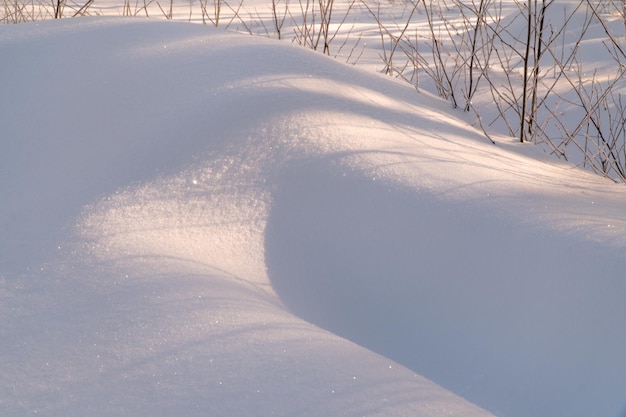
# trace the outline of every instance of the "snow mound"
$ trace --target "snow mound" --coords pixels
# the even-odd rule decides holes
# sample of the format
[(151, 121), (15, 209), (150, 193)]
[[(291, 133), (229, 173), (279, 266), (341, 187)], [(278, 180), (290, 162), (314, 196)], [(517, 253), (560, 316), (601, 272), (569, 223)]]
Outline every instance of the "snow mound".
[(404, 84), (351, 68), (293, 45), (187, 24), (132, 19), (92, 18), (0, 27), (0, 120), (3, 136), (0, 158), (0, 315), (0, 415), (128, 416), (281, 415), (490, 416), (473, 402), (501, 416), (618, 416), (626, 407), (625, 306), (626, 189), (575, 168), (524, 155), (528, 150), (513, 143), (495, 147), (433, 97), (416, 93)]

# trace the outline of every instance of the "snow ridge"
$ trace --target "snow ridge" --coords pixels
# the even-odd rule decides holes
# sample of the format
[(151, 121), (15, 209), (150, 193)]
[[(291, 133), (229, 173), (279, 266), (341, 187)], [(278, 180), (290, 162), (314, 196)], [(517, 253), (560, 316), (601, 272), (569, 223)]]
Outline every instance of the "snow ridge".
[(0, 122), (5, 133), (0, 161), (0, 228), (0, 315), (0, 415), (124, 416), (151, 415), (307, 415), (490, 416), (489, 410), (500, 416), (617, 416), (625, 407), (620, 387), (625, 386), (624, 327), (626, 201), (623, 188), (567, 165), (549, 164), (524, 155), (518, 145), (494, 146), (430, 95), (418, 95), (404, 84), (351, 68), (291, 45), (187, 24), (132, 19), (90, 18), (2, 27), (0, 33), (0, 89)]

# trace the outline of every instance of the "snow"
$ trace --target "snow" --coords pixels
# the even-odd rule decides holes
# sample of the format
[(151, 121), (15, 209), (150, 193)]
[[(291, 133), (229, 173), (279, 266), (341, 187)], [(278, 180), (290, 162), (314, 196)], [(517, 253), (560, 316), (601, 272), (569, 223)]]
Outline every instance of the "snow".
[(0, 124), (2, 131), (0, 166), (0, 415), (91, 416), (262, 416), (526, 416), (619, 417), (626, 413), (626, 325), (626, 256), (626, 188), (573, 166), (552, 160), (504, 137), (495, 146), (444, 102), (393, 79), (347, 65), (292, 44), (190, 24), (138, 19), (97, 17), (0, 26)]

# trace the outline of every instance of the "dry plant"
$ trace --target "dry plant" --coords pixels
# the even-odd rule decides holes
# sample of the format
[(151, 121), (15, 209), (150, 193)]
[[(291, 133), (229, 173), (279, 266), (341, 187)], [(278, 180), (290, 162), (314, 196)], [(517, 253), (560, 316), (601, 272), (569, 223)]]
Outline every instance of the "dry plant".
[(272, 19), (274, 30), (277, 35), (278, 39), (282, 39), (282, 30), (289, 8), (289, 4), (288, 0), (285, 0), (284, 4), (280, 7), (280, 0), (272, 0), (271, 13), (272, 11)]
[(321, 49), (324, 54), (330, 55), (330, 45), (346, 22), (351, 10), (354, 7), (356, 0), (352, 0), (338, 22), (337, 24), (333, 19), (335, 0), (299, 0), (298, 5), (299, 14), (295, 15), (289, 9), (289, 15), (292, 21), (294, 28), (294, 41), (298, 44), (316, 50)]
[(47, 5), (43, 5), (39, 3), (35, 3), (34, 0), (23, 1), (19, 0), (3, 0), (1, 4), (2, 13), (0, 16), (0, 22), (5, 23), (19, 23), (45, 19), (51, 17), (49, 8)]
[(125, 0), (122, 11), (122, 16), (137, 16), (140, 14), (145, 14), (146, 17), (149, 17), (149, 6), (152, 4), (153, 0), (148, 1), (144, 0), (140, 1), (136, 0), (131, 5), (131, 0)]
[[(421, 78), (428, 78), (438, 94), (456, 108), (464, 98), (464, 110), (475, 112), (477, 123), (489, 137), (488, 130), (498, 126), (521, 141), (542, 144), (552, 153), (585, 166), (615, 180), (626, 181), (625, 104), (619, 89), (626, 85), (626, 54), (618, 36), (610, 31), (604, 17), (609, 10), (613, 14), (625, 8), (616, 6), (616, 0), (579, 0), (568, 8), (564, 6), (562, 15), (551, 13), (558, 3), (553, 0), (521, 0), (514, 2), (520, 13), (510, 13), (503, 19), (502, 3), (494, 0), (454, 0), (443, 4), (436, 0), (416, 0), (402, 24), (383, 17), (381, 7), (366, 7), (378, 26), (384, 72), (410, 82), (418, 87)], [(592, 26), (597, 40), (598, 27), (602, 28), (605, 36), (604, 45), (607, 55), (612, 57), (614, 64), (612, 75), (601, 79), (580, 58), (581, 45), (587, 40)], [(491, 96), (494, 108), (478, 108), (471, 101), (478, 94)], [(481, 112), (494, 114), (493, 119), (485, 121)], [(415, 13), (418, 4), (421, 14)]]
[(0, 4), (0, 23), (18, 23), (49, 19), (58, 19), (66, 17), (72, 17), (83, 16), (89, 14), (89, 10), (93, 3), (93, 0), (87, 0), (83, 3), (77, 3), (73, 1), (61, 0), (52, 0), (48, 3), (32, 0), (3, 0)]
[(213, 0), (210, 3), (209, 0), (199, 0), (200, 8), (201, 10), (202, 22), (206, 24), (207, 21), (217, 27), (219, 25), (222, 12), (223, 0)]
[[(375, 12), (371, 8), (366, 1), (362, 0), (362, 4), (369, 14), (373, 17), (377, 24), (381, 42), (381, 52), (380, 57), (384, 64), (383, 73), (392, 76), (396, 75), (412, 83), (413, 83), (413, 77), (405, 77), (405, 70), (410, 64), (405, 62), (405, 65), (397, 71), (394, 65), (394, 56), (398, 51), (403, 52), (407, 50), (401, 45), (405, 42), (411, 42), (410, 38), (407, 34), (412, 18), (418, 8), (419, 1), (411, 4), (409, 16), (401, 28), (396, 22), (395, 27), (389, 27), (384, 24), (385, 19), (381, 17), (381, 6), (379, 2)], [(415, 54), (415, 59), (419, 61), (419, 56)], [(417, 80), (415, 83), (418, 86)]]

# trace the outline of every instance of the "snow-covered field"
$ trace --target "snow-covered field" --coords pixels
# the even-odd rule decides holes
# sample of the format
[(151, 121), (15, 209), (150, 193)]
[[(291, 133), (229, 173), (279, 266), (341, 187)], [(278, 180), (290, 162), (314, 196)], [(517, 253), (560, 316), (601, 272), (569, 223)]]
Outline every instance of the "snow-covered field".
[(626, 404), (626, 188), (502, 136), (494, 146), (445, 102), (398, 81), (288, 43), (192, 24), (114, 17), (94, 17), (0, 26), (0, 416), (293, 416), (624, 417)]

